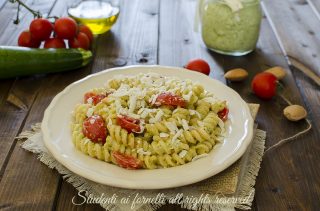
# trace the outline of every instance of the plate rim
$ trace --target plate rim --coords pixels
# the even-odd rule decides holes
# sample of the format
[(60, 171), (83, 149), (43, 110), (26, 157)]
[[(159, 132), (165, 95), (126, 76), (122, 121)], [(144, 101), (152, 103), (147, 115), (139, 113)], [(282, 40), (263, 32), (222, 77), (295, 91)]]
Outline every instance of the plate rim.
[[(54, 97), (49, 105), (45, 110), (43, 120), (41, 124), (41, 129), (44, 143), (46, 147), (52, 156), (62, 165), (75, 174), (100, 184), (123, 188), (132, 189), (158, 189), (171, 188), (178, 187), (195, 183), (204, 180), (213, 176), (221, 172), (229, 167), (238, 160), (245, 152), (252, 141), (253, 137), (253, 129), (254, 121), (251, 115), (249, 106), (248, 105), (237, 92), (220, 81), (216, 79), (210, 77), (210, 79), (224, 86), (241, 100), (241, 104), (243, 104), (248, 115), (248, 122), (247, 135), (240, 146), (230, 158), (221, 164), (216, 169), (214, 174), (207, 174), (201, 177), (195, 179), (191, 177), (190, 182), (183, 182), (179, 181), (174, 185), (158, 185), (162, 183), (155, 183), (152, 186), (142, 187), (138, 185), (126, 183), (119, 183), (119, 182), (115, 184), (111, 181), (102, 180), (91, 175), (83, 172), (78, 169), (76, 165), (68, 162), (61, 156), (50, 142), (48, 123), (49, 117), (53, 109), (60, 97), (64, 95), (71, 89), (78, 84), (91, 78), (104, 74), (108, 72), (134, 68), (160, 68), (181, 70), (185, 70), (185, 68), (160, 65), (129, 65), (129, 66), (109, 68), (93, 74), (91, 74), (68, 85), (60, 92)], [(203, 74), (193, 71), (189, 71), (193, 74), (197, 74), (201, 75)]]

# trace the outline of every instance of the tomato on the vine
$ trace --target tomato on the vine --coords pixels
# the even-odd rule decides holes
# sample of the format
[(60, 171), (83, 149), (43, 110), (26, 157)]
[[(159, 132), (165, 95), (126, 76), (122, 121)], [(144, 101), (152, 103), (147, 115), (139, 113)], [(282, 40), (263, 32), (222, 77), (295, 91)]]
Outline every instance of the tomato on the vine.
[(107, 131), (105, 126), (105, 122), (101, 116), (97, 115), (93, 115), (93, 116), (87, 118), (83, 123), (83, 127), (82, 131), (85, 137), (89, 138), (90, 140), (94, 142), (98, 142), (105, 143), (106, 138), (107, 134)]
[(18, 41), (18, 45), (23, 47), (38, 48), (40, 46), (41, 42), (35, 39), (30, 32), (31, 31), (25, 30), (27, 31), (23, 31), (19, 36)]
[(209, 65), (205, 60), (201, 59), (193, 59), (195, 60), (191, 60), (186, 64), (185, 68), (190, 70), (195, 71), (208, 75), (210, 74), (210, 67)]
[(117, 151), (113, 152), (112, 151), (112, 155), (116, 161), (119, 166), (123, 168), (130, 169), (138, 169), (142, 167), (142, 162), (136, 158), (132, 156), (121, 153)]
[(46, 40), (45, 39), (44, 48), (66, 48), (65, 42), (61, 39), (57, 38), (50, 38)]
[(162, 105), (175, 106), (185, 107), (186, 105), (186, 101), (180, 96), (170, 93), (161, 93), (157, 98), (154, 104), (154, 105), (158, 106)]
[(74, 48), (81, 48), (87, 50), (90, 48), (90, 41), (87, 35), (81, 32), (79, 32), (77, 36), (74, 38), (69, 40), (69, 47)]
[(251, 84), (252, 90), (257, 96), (263, 99), (265, 99), (267, 100), (272, 98), (276, 93), (277, 83), (277, 79), (273, 74), (266, 72), (261, 72), (263, 73), (258, 73), (253, 79)]
[(53, 27), (49, 20), (42, 18), (38, 18), (33, 20), (32, 21), (29, 27), (30, 32), (34, 38), (40, 41), (41, 41), (45, 40), (49, 38), (52, 32), (53, 28)]
[(126, 130), (130, 133), (133, 132), (137, 133), (141, 132), (140, 124), (140, 120), (139, 119), (135, 119), (127, 116), (121, 115), (120, 114), (117, 118), (117, 122), (121, 127), (122, 128)]
[(89, 39), (90, 43), (92, 43), (93, 39), (93, 34), (89, 27), (85, 25), (80, 25), (79, 28), (79, 32), (81, 32), (85, 34), (86, 34)]
[(75, 20), (69, 17), (63, 17), (56, 20), (54, 26), (54, 30), (58, 38), (65, 39), (72, 39), (76, 36), (78, 28)]

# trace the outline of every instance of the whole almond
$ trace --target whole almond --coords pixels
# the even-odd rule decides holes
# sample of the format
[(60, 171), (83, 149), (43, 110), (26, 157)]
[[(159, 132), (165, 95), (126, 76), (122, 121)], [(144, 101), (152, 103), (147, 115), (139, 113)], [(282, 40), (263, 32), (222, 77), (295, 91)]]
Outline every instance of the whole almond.
[(307, 111), (302, 106), (298, 105), (289, 105), (291, 106), (287, 106), (283, 111), (284, 116), (289, 120), (292, 121), (298, 121), (305, 118), (307, 115)]
[(286, 74), (285, 70), (281, 67), (278, 66), (265, 70), (265, 72), (268, 72), (272, 74), (277, 77), (278, 80), (280, 80), (284, 78)]
[(229, 70), (229, 71), (225, 73), (224, 77), (229, 80), (232, 81), (241, 81), (248, 77), (248, 72), (245, 70), (241, 68), (237, 68), (235, 69)]

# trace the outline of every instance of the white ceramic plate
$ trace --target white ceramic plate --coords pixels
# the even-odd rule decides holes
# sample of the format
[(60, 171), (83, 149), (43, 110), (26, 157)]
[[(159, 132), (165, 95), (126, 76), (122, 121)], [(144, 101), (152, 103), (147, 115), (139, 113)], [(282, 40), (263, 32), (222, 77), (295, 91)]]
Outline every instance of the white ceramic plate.
[[(253, 121), (248, 106), (236, 92), (222, 83), (199, 73), (179, 68), (159, 66), (131, 66), (129, 67), (109, 69), (87, 77), (70, 85), (55, 97), (45, 112), (42, 124), (42, 129), (45, 145), (53, 156), (57, 160), (67, 168), (77, 174), (90, 180), (103, 184), (118, 187), (134, 189), (158, 189), (176, 187), (191, 184), (208, 178), (224, 170), (240, 158), (243, 154), (251, 141), (253, 133)], [(153, 72), (168, 76), (174, 76), (183, 79), (188, 78), (201, 83), (207, 90), (214, 93), (217, 98), (227, 101), (230, 110), (229, 117), (227, 124), (227, 136), (221, 145), (212, 150), (208, 156), (181, 166), (163, 169), (147, 170), (127, 170), (119, 167), (90, 157), (75, 149), (72, 142), (70, 124), (71, 118), (71, 114), (76, 104), (82, 101), (84, 93), (93, 88), (105, 85), (106, 81), (115, 76), (120, 74), (127, 75), (135, 75), (141, 73)]]

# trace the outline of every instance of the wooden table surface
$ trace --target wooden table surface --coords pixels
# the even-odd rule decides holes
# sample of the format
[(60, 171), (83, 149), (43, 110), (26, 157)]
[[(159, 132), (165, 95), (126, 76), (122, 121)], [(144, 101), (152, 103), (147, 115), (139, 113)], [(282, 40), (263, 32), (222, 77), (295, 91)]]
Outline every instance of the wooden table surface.
[[(304, 121), (293, 123), (286, 120), (282, 114), (282, 110), (287, 104), (279, 95), (270, 101), (261, 101), (250, 92), (250, 81), (255, 74), (272, 66), (279, 65), (284, 67), (288, 74), (282, 83), (284, 87), (283, 94), (294, 103), (304, 105), (307, 109), (313, 128), (310, 132), (294, 141), (271, 152), (264, 157), (257, 181), (255, 198), (252, 210), (318, 210), (320, 206), (320, 108), (320, 96), (319, 87), (297, 69), (289, 69), (287, 56), (295, 57), (319, 75), (320, 71), (320, 0), (264, 0), (263, 9), (264, 15), (257, 49), (251, 54), (241, 57), (224, 56), (209, 52), (204, 46), (198, 34), (193, 31), (193, 24), (195, 5), (195, 0), (122, 0), (120, 19), (110, 32), (96, 38), (94, 48), (95, 56), (93, 62), (85, 68), (63, 73), (3, 80), (0, 81), (0, 210), (103, 210), (97, 205), (74, 206), (70, 200), (78, 193), (71, 185), (64, 181), (58, 173), (42, 164), (33, 154), (21, 149), (19, 142), (13, 139), (23, 130), (30, 129), (31, 125), (41, 121), (44, 111), (54, 96), (71, 83), (85, 76), (111, 67), (138, 64), (150, 65), (155, 64), (174, 66), (183, 66), (189, 59), (201, 57), (208, 61), (212, 68), (211, 77), (218, 79), (234, 89), (248, 102), (262, 104), (257, 120), (260, 128), (267, 131), (267, 147), (308, 127)], [(16, 13), (16, 6), (4, 0), (0, 0), (0, 45), (16, 45), (19, 33), (27, 28), (33, 17), (25, 9), (21, 10), (21, 22), (18, 26), (12, 23)], [(66, 16), (66, 7), (75, 0), (22, 0), (28, 5), (48, 15)], [(226, 70), (239, 67), (247, 69), (251, 76), (243, 83), (231, 83), (224, 80), (223, 75)], [(7, 102), (8, 96), (15, 96), (24, 103), (25, 108), (20, 109)], [(166, 205), (158, 210), (182, 210), (177, 206)]]

